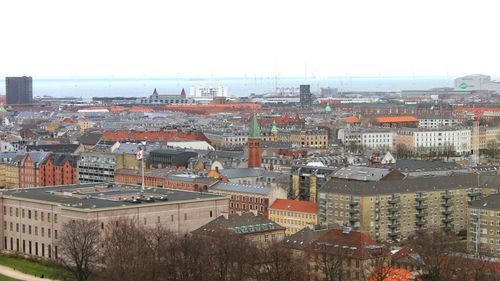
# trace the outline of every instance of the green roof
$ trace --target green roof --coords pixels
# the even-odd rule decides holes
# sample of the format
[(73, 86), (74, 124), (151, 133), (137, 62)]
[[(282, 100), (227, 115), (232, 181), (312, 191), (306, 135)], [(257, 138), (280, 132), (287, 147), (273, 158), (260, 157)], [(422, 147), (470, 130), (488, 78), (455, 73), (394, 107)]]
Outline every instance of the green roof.
[(249, 137), (252, 138), (259, 138), (261, 137), (261, 133), (260, 128), (257, 117), (257, 114), (254, 113), (253, 115), (252, 122), (250, 128), (250, 132)]
[(328, 102), (325, 108), (326, 113), (327, 112), (331, 112), (332, 109), (331, 108), (329, 103)]

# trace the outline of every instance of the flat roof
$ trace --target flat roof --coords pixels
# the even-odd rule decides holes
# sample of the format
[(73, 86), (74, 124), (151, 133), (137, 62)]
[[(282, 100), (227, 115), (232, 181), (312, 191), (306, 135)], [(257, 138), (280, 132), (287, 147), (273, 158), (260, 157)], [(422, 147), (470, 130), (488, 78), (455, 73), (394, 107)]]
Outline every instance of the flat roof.
[(182, 201), (210, 200), (224, 198), (224, 196), (209, 193), (163, 188), (145, 188), (143, 193), (140, 186), (111, 183), (92, 183), (90, 184), (82, 184), (61, 186), (29, 188), (5, 190), (0, 191), (0, 197), (3, 199), (11, 199), (31, 201), (37, 201), (53, 205), (59, 205), (63, 207), (84, 210), (91, 210), (122, 207), (138, 207), (156, 204), (161, 204), (182, 203)]

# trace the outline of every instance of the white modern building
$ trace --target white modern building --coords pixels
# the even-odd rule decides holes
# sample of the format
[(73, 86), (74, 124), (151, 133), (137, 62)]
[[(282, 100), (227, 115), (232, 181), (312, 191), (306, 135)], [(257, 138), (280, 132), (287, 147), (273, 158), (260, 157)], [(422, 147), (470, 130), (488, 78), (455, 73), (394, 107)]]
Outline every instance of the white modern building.
[(190, 89), (190, 97), (193, 98), (198, 101), (212, 101), (214, 97), (215, 98), (220, 97), (229, 97), (228, 92), (226, 87), (222, 85), (198, 85), (196, 86), (191, 86)]
[(481, 90), (488, 91), (495, 91), (500, 94), (500, 82), (498, 82), (491, 80), (491, 76), (479, 74), (470, 75), (461, 77), (455, 79), (455, 90), (464, 90), (483, 91)]
[(436, 129), (442, 127), (450, 126), (454, 126), (458, 124), (457, 120), (451, 117), (421, 117), (423, 118), (419, 118), (419, 128), (432, 129)]

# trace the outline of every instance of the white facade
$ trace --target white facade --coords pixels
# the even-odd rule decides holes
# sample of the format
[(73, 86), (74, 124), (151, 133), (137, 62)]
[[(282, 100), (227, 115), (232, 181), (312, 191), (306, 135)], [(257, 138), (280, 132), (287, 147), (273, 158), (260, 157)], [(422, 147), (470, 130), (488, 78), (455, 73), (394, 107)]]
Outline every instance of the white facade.
[(394, 142), (394, 136), (393, 132), (389, 132), (385, 131), (387, 132), (363, 132), (361, 135), (361, 141), (362, 147), (367, 148), (390, 149), (392, 149)]
[(419, 126), (420, 128), (431, 129), (436, 129), (445, 126), (454, 126), (458, 123), (455, 119), (451, 118), (419, 118)]
[(421, 131), (417, 131), (413, 132), (414, 142), (414, 148), (418, 150), (419, 149), (431, 149), (439, 151), (444, 151), (450, 149), (454, 151), (459, 154), (469, 153), (471, 149), (471, 129), (459, 129), (457, 130), (443, 130)]
[(379, 149), (392, 149), (394, 144), (394, 133), (390, 131), (365, 131), (355, 130), (341, 129), (338, 133), (338, 137), (342, 142), (345, 146), (353, 145), (359, 145), (364, 148)]
[(202, 99), (211, 100), (216, 97), (227, 97), (229, 96), (226, 87), (222, 85), (215, 85), (217, 86), (212, 85), (204, 86), (201, 85), (197, 86), (191, 86), (190, 89), (190, 97), (192, 97), (197, 100), (199, 99), (204, 100)]

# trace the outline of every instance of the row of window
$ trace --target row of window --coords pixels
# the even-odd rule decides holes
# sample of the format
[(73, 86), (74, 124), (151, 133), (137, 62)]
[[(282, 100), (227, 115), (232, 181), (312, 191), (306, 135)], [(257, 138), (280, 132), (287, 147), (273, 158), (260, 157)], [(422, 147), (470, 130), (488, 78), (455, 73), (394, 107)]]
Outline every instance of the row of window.
[[(23, 224), (21, 226), (21, 232), (24, 234), (32, 235), (36, 236), (40, 235), (41, 237), (45, 237), (45, 229), (44, 227), (40, 227), (40, 234), (39, 231), (39, 227), (37, 226), (32, 227), (31, 225), (25, 226), (27, 225)], [(10, 231), (14, 231), (14, 226), (13, 222), (8, 223), (5, 220), (3, 224), (4, 230), (7, 230), (9, 224), (9, 229)], [(48, 228), (47, 229), (47, 237), (50, 238), (52, 237), (52, 229)], [(16, 223), (15, 227), (15, 231), (19, 233), (20, 229), (20, 224)], [(58, 231), (54, 229), (54, 239), (58, 239)], [(32, 233), (32, 229), (34, 230)]]
[[(45, 221), (45, 214), (47, 218), (47, 222), (51, 222), (51, 217), (52, 219), (51, 213), (48, 212), (46, 213), (42, 211), (38, 212), (37, 210), (33, 211), (31, 210), (27, 210), (23, 208), (21, 208), (21, 217), (24, 219), (27, 212), (27, 218), (30, 219), (38, 220), (40, 213), (40, 219), (42, 222)], [(16, 207), (15, 210), (13, 207), (9, 207), (9, 216), (14, 216), (14, 211), (15, 213), (15, 217), (19, 217), (19, 208)], [(3, 206), (3, 215), (7, 217), (7, 206)], [(57, 214), (54, 214), (53, 219), (54, 217), (54, 223), (57, 223), (58, 218)]]
[[(48, 244), (35, 242), (30, 241), (22, 240), (22, 247), (21, 247), (19, 238), (16, 238), (16, 242), (14, 246), (14, 238), (11, 236), (9, 240), (7, 236), (4, 237), (3, 249), (19, 252), (26, 254), (44, 257), (52, 258), (52, 245)], [(54, 245), (54, 258), (57, 259), (58, 255), (58, 247)], [(10, 248), (9, 246), (10, 243)]]
[(275, 215), (291, 217), (308, 219), (312, 219), (317, 215), (315, 214), (309, 214), (297, 212), (284, 211), (276, 210), (269, 210), (270, 214)]

